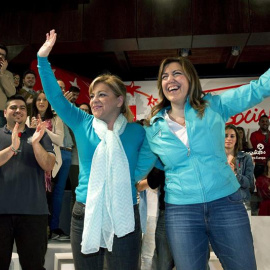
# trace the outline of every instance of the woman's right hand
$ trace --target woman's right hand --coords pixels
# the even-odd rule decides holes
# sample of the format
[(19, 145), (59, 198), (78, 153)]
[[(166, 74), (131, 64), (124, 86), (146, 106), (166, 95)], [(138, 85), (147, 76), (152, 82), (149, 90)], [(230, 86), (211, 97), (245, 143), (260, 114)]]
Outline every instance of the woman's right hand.
[(36, 117), (32, 117), (30, 127), (32, 128), (36, 128), (37, 126), (37, 121)]
[(46, 40), (44, 44), (41, 47), (38, 52), (38, 56), (43, 57), (47, 57), (52, 49), (56, 41), (57, 34), (56, 34), (54, 29), (49, 32), (51, 33), (47, 33), (46, 36)]

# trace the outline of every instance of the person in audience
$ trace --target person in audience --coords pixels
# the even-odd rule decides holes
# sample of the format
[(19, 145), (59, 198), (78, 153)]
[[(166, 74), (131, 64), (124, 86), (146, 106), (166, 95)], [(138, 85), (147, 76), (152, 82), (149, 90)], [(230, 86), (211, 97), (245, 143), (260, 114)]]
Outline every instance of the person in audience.
[(16, 93), (18, 93), (21, 88), (21, 78), (19, 74), (17, 73), (13, 73), (14, 85), (16, 89)]
[(247, 130), (247, 134), (246, 136), (245, 131), (243, 127), (239, 126), (236, 127), (239, 135), (240, 139), (239, 151), (249, 152), (253, 150), (253, 148), (250, 139), (250, 129)]
[(233, 125), (227, 125), (225, 128), (225, 150), (227, 158), (228, 163), (236, 176), (237, 180), (239, 181), (241, 194), (242, 194), (242, 198), (245, 203), (247, 209), (250, 210), (250, 206), (251, 192), (254, 192), (255, 187), (254, 178), (254, 167), (253, 163), (252, 158), (249, 154), (243, 151), (239, 151), (241, 143), (241, 139), (236, 127)]
[(55, 165), (52, 172), (46, 172), (46, 186), (48, 191), (51, 191), (50, 184), (51, 180), (51, 176), (55, 177), (59, 170), (62, 164), (62, 160), (60, 150), (60, 145), (62, 145), (64, 136), (63, 121), (55, 114), (54, 114), (44, 92), (40, 91), (33, 99), (32, 108), (32, 115), (28, 117), (26, 123), (29, 127), (33, 128), (37, 127), (39, 122), (41, 121), (46, 123), (46, 132), (49, 136), (53, 144), (56, 156), (56, 160)]
[(91, 114), (92, 114), (90, 106), (88, 103), (81, 103), (79, 106), (79, 108), (86, 112), (86, 113)]
[[(60, 228), (60, 218), (62, 206), (63, 198), (67, 181), (69, 175), (72, 159), (73, 151), (75, 143), (72, 137), (72, 132), (65, 123), (63, 123), (64, 135), (63, 143), (60, 146), (61, 155), (62, 159), (62, 163), (61, 167), (56, 176), (54, 180), (54, 187), (52, 195), (53, 207), (53, 212), (50, 223), (50, 233), (49, 238), (52, 240), (63, 241), (67, 241), (71, 239), (67, 232), (64, 232), (62, 228)], [(65, 84), (63, 80), (58, 78), (57, 81), (58, 84), (61, 89), (64, 96), (66, 95), (65, 88)]]
[(76, 86), (70, 86), (70, 87), (66, 93), (65, 92), (65, 96), (69, 101), (77, 106), (76, 102), (78, 98), (80, 93), (80, 89)]
[(55, 163), (55, 155), (53, 151), (52, 143), (46, 131), (46, 123), (41, 121), (35, 129), (28, 128), (26, 124), (27, 115), (26, 102), (22, 96), (15, 95), (9, 98), (5, 107), (4, 114), (7, 120), (6, 126), (0, 129), (0, 231), (0, 269), (9, 269), (11, 261), (14, 240), (22, 269), (28, 269), (43, 270), (45, 255), (47, 248), (47, 234), (48, 210), (44, 178), (44, 171), (51, 171)]
[(165, 215), (166, 231), (173, 258), (177, 269), (193, 270), (206, 268), (209, 251), (208, 246), (210, 241), (211, 246), (225, 269), (241, 269), (256, 270), (253, 242), (249, 220), (242, 198), (239, 182), (227, 161), (224, 144), (225, 132), (225, 123), (232, 116), (254, 106), (270, 95), (270, 70), (261, 76), (258, 81), (252, 81), (248, 84), (232, 90), (226, 91), (219, 95), (204, 94), (195, 68), (187, 58), (181, 57), (163, 59), (160, 66), (158, 78), (158, 88), (161, 102), (152, 108), (150, 124), (146, 129), (146, 139), (140, 152), (135, 177), (136, 181), (146, 177), (153, 164), (149, 158), (150, 150), (159, 157), (164, 166), (166, 180), (165, 185)]
[(269, 121), (269, 117), (266, 115), (262, 115), (259, 120), (259, 130), (255, 131), (251, 133), (250, 140), (252, 144), (254, 152), (253, 157), (255, 162), (255, 166), (254, 173), (256, 178), (260, 175), (264, 173), (264, 169), (266, 164), (266, 160), (270, 155), (270, 140)]
[(258, 192), (259, 195), (262, 200), (260, 203), (258, 215), (261, 216), (270, 216), (270, 157), (268, 157), (266, 161), (266, 164), (264, 174), (260, 175), (256, 180), (256, 185)]
[(36, 75), (34, 71), (32, 70), (26, 70), (23, 75), (23, 83), (22, 81), (23, 86), (22, 87), (17, 93), (25, 98), (27, 105), (27, 113), (29, 117), (32, 113), (31, 108), (32, 110), (32, 105), (33, 99), (37, 94), (37, 93), (34, 89), (34, 87), (36, 83)]
[(54, 114), (48, 101), (43, 91), (40, 91), (33, 99), (32, 107), (31, 111), (32, 115), (27, 118), (27, 125), (32, 128), (36, 128), (39, 122), (42, 121), (46, 123), (46, 132), (49, 136), (53, 144), (54, 149), (56, 156), (56, 161), (53, 170), (45, 172), (45, 179), (47, 196), (47, 200), (49, 208), (50, 215), (49, 216), (49, 220), (48, 235), (50, 239), (50, 227), (53, 219), (55, 219), (55, 212), (57, 212), (54, 206), (55, 202), (53, 199), (54, 185), (54, 181), (53, 181), (62, 165), (62, 159), (60, 149), (60, 147), (63, 143), (64, 132), (63, 123), (61, 119), (55, 114)]
[[(165, 175), (164, 171), (156, 168), (153, 168), (147, 177), (147, 182), (150, 188), (153, 189), (159, 188), (159, 211), (156, 229), (155, 232), (155, 249), (154, 256), (152, 262), (153, 268), (157, 270), (172, 270), (174, 266), (174, 262), (173, 259), (168, 242), (166, 234), (165, 225), (165, 200), (164, 202), (165, 193), (164, 189), (165, 183)], [(143, 183), (143, 181), (139, 183), (140, 187)], [(138, 189), (142, 190), (143, 186)]]
[(13, 95), (15, 95), (16, 91), (13, 81), (13, 77), (11, 72), (7, 70), (8, 63), (7, 58), (8, 54), (8, 50), (6, 46), (4, 44), (0, 44), (0, 127), (3, 127), (6, 123), (6, 119), (4, 116), (4, 110), (7, 99), (8, 98)]
[(38, 68), (44, 90), (49, 101), (59, 116), (72, 130), (75, 135), (79, 158), (79, 183), (76, 189), (76, 201), (73, 209), (71, 227), (71, 242), (75, 269), (102, 269), (104, 254), (109, 269), (139, 269), (141, 238), (140, 220), (138, 210), (134, 175), (138, 154), (145, 136), (143, 127), (135, 123), (131, 123), (133, 116), (127, 104), (126, 97), (126, 89), (124, 84), (118, 77), (111, 75), (102, 75), (93, 80), (89, 88), (90, 104), (93, 115), (87, 114), (66, 100), (57, 83), (47, 58), (56, 41), (56, 32), (52, 29), (46, 36), (46, 41), (38, 52)]
[[(76, 195), (75, 191), (78, 185), (79, 173), (79, 168), (78, 153), (76, 145), (76, 141), (74, 135), (71, 130), (71, 134), (74, 142), (74, 146), (72, 156), (72, 162), (70, 167), (69, 176), (71, 188), (71, 212), (73, 208), (76, 200)], [(84, 111), (88, 114), (92, 114), (91, 111), (90, 105), (86, 103), (83, 103), (79, 105), (79, 108)]]

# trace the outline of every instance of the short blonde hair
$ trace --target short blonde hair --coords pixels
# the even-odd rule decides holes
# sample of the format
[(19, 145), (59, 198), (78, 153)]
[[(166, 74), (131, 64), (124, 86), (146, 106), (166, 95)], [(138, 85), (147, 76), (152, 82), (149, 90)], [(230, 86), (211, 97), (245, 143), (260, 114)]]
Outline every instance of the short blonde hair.
[(94, 87), (99, 83), (103, 83), (105, 84), (112, 90), (116, 97), (123, 96), (123, 103), (120, 109), (120, 112), (127, 118), (128, 122), (132, 122), (134, 118), (134, 116), (131, 111), (127, 103), (126, 92), (127, 94), (126, 87), (123, 82), (120, 78), (114, 75), (108, 74), (104, 74), (99, 76), (93, 80), (89, 87), (89, 94), (90, 96), (93, 91)]

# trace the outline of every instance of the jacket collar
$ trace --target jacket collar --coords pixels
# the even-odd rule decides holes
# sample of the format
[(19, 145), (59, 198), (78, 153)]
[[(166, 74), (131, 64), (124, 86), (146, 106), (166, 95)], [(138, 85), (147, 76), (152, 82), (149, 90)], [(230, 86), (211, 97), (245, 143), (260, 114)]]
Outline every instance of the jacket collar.
[(161, 118), (162, 119), (164, 119), (164, 113), (167, 109), (167, 111), (171, 109), (171, 106), (166, 106), (168, 107), (165, 107), (159, 111), (156, 115), (152, 117), (150, 121), (150, 125), (151, 125), (157, 121), (157, 120)]
[[(150, 125), (151, 125), (157, 121), (157, 120), (161, 118), (164, 119), (164, 113), (165, 111), (169, 111), (171, 108), (171, 106), (166, 106), (168, 107), (165, 107), (159, 111), (156, 115), (152, 117), (150, 121)], [(189, 95), (186, 100), (185, 107), (186, 108), (184, 109), (189, 108), (190, 104), (189, 106)]]

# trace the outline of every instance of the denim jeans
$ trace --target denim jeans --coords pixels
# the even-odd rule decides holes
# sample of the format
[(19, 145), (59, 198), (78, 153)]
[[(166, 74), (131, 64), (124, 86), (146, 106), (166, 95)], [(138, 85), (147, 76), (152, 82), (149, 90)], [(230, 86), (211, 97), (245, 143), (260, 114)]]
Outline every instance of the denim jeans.
[(45, 256), (47, 248), (47, 229), (48, 215), (19, 215), (8, 214), (4, 215), (0, 215), (0, 270), (8, 270), (10, 265), (11, 260), (14, 241), (15, 240), (17, 248), (17, 252), (19, 256), (19, 259), (22, 269), (33, 270), (41, 270), (46, 269), (43, 267), (45, 260)]
[(61, 150), (62, 162), (61, 168), (60, 169), (56, 177), (56, 181), (52, 193), (52, 209), (50, 225), (50, 229), (53, 230), (59, 228), (60, 212), (61, 214), (62, 203), (67, 180), (71, 163), (71, 158), (72, 152), (64, 150)]
[(174, 262), (173, 259), (168, 242), (166, 234), (165, 225), (165, 212), (164, 210), (160, 210), (155, 233), (155, 239), (156, 247), (153, 259), (153, 269), (162, 270), (172, 270), (174, 266)]
[(257, 270), (254, 252), (253, 242), (249, 220), (247, 213), (242, 201), (240, 190), (228, 196), (211, 202), (189, 205), (180, 205), (166, 204), (165, 210), (166, 230), (169, 242), (177, 270), (202, 270), (206, 268), (208, 257), (208, 241), (210, 241), (212, 248), (222, 264), (224, 270)]
[(123, 237), (119, 238), (115, 235), (114, 238), (112, 252), (108, 252), (107, 249), (102, 248), (96, 253), (86, 255), (81, 253), (81, 248), (82, 236), (84, 221), (84, 215), (85, 207), (83, 203), (75, 202), (72, 214), (71, 227), (71, 243), (74, 262), (75, 268), (77, 270), (102, 270), (103, 268), (104, 256), (106, 256), (108, 270), (140, 270), (140, 257), (141, 239), (142, 237), (140, 225), (140, 219), (139, 215), (138, 206), (134, 206), (135, 224), (135, 231)]

